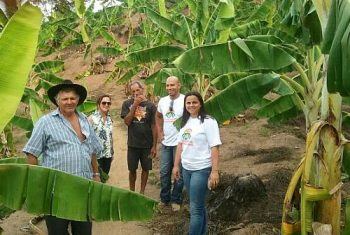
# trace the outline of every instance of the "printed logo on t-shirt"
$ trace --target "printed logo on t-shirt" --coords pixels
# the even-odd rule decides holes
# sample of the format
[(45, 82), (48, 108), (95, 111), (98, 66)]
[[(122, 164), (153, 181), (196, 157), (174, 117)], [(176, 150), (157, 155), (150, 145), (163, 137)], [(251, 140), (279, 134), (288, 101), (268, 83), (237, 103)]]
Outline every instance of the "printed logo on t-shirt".
[(139, 121), (141, 121), (141, 119), (146, 117), (146, 107), (138, 106), (135, 111), (135, 113), (134, 117)]
[(185, 130), (184, 131), (182, 135), (182, 144), (187, 145), (192, 145), (191, 136), (192, 129), (190, 128), (189, 128)]
[(174, 118), (175, 117), (175, 113), (173, 111), (169, 111), (164, 115), (168, 118)]

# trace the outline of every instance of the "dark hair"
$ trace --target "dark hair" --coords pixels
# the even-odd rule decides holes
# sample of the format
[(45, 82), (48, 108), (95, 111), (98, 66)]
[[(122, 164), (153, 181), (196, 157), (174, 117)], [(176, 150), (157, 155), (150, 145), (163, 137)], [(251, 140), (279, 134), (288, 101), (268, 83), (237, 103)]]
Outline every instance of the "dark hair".
[(112, 100), (110, 95), (106, 94), (102, 94), (99, 96), (98, 97), (96, 101), (96, 104), (98, 108), (101, 103), (103, 98), (107, 97), (111, 100)]
[(184, 106), (182, 120), (181, 125), (181, 129), (186, 124), (190, 116), (190, 113), (187, 111), (186, 106), (186, 101), (187, 97), (191, 96), (195, 96), (197, 97), (199, 101), (201, 106), (198, 114), (198, 118), (199, 118), (201, 123), (203, 123), (205, 118), (207, 118), (208, 115), (207, 114), (204, 107), (204, 102), (202, 97), (200, 93), (195, 91), (191, 91), (186, 94), (184, 98)]

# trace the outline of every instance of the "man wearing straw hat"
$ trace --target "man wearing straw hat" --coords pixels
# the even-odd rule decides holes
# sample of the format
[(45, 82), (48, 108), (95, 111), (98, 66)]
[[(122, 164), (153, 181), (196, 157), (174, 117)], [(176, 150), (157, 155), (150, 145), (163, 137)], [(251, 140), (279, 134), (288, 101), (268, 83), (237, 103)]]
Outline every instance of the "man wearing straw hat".
[[(27, 162), (30, 164), (38, 165), (38, 158), (41, 154), (41, 165), (45, 167), (56, 169), (74, 175), (97, 181), (100, 181), (100, 176), (98, 172), (98, 166), (96, 158), (96, 154), (103, 149), (88, 121), (86, 116), (76, 110), (77, 106), (83, 103), (87, 95), (87, 91), (83, 86), (76, 84), (69, 80), (64, 80), (63, 84), (55, 85), (48, 90), (49, 99), (57, 106), (57, 109), (50, 113), (41, 117), (35, 125), (31, 136), (23, 150), (27, 157)], [(48, 214), (45, 219), (49, 235), (55, 235), (68, 234), (68, 224), (71, 223), (72, 234), (91, 234), (92, 224), (91, 222), (72, 221), (55, 217)]]

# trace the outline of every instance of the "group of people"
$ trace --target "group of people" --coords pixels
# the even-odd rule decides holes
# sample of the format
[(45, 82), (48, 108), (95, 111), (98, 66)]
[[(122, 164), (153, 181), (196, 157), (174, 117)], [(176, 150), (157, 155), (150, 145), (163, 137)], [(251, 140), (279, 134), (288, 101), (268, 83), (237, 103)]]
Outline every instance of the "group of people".
[[(179, 210), (182, 203), (183, 185), (190, 199), (190, 221), (189, 234), (207, 234), (207, 216), (205, 203), (208, 190), (215, 188), (219, 182), (218, 166), (220, 139), (218, 123), (205, 112), (203, 98), (198, 92), (191, 91), (185, 95), (180, 93), (181, 85), (180, 80), (174, 76), (169, 76), (166, 81), (167, 96), (161, 98), (157, 106), (143, 96), (145, 91), (143, 84), (139, 81), (132, 81), (129, 87), (132, 97), (122, 103), (121, 116), (128, 128), (127, 153), (127, 162), (129, 173), (129, 189), (135, 192), (138, 164), (142, 165), (140, 193), (144, 195), (149, 172), (152, 168), (152, 160), (157, 154), (157, 143), (161, 141), (160, 154), (160, 180), (161, 184), (160, 197), (161, 204), (171, 206), (174, 211)], [(112, 129), (113, 122), (109, 114), (112, 98), (108, 95), (99, 96), (97, 100), (97, 109), (91, 116), (87, 117), (76, 110), (77, 106), (83, 103), (87, 95), (87, 91), (83, 86), (73, 83), (68, 79), (61, 84), (51, 87), (48, 91), (49, 99), (58, 107), (54, 111), (43, 116), (35, 125), (31, 136), (23, 151), (27, 156), (28, 164), (39, 164), (38, 157), (40, 156), (40, 165), (51, 168), (96, 181), (101, 181), (99, 167), (108, 175), (114, 156)], [(68, 234), (68, 225), (71, 225), (72, 234), (91, 234), (92, 226), (91, 222), (72, 221), (47, 215), (45, 219), (49, 235), (56, 234)], [(173, 123), (181, 117), (181, 130), (177, 130)]]

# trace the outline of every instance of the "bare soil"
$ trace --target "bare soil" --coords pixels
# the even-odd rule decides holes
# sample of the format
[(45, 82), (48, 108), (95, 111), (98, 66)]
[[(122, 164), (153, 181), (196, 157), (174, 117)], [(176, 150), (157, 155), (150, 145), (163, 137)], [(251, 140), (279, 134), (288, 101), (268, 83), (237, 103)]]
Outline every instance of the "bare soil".
[[(238, 119), (234, 119), (229, 125), (220, 127), (223, 144), (220, 148), (220, 169), (222, 178), (220, 187), (212, 192), (209, 198), (214, 194), (221, 195), (234, 177), (240, 175), (254, 174), (261, 178), (266, 190), (266, 195), (246, 205), (239, 217), (220, 219), (210, 217), (209, 234), (259, 235), (264, 234), (268, 235), (280, 234), (280, 226), (283, 198), (293, 170), (301, 158), (304, 148), (304, 131), (302, 121), (278, 126), (269, 124), (264, 120), (255, 119), (253, 111), (248, 111)], [(94, 98), (100, 93), (107, 93), (112, 95), (112, 103), (111, 112), (114, 122), (114, 139), (116, 154), (113, 162), (108, 184), (128, 189), (128, 174), (126, 162), (126, 128), (119, 116), (122, 102), (127, 98), (125, 94), (125, 87), (115, 85), (113, 81), (107, 81), (108, 76), (114, 65), (113, 60), (109, 60), (102, 73), (89, 75), (76, 81), (86, 86), (90, 98)], [(180, 212), (173, 212), (170, 208), (164, 207), (159, 210), (152, 221), (147, 223), (133, 222), (106, 222), (93, 224), (93, 234), (173, 234), (186, 234), (189, 220), (188, 204), (186, 200)], [(84, 54), (70, 49), (62, 52), (40, 60), (52, 59), (58, 56), (65, 60), (65, 70), (59, 75), (69, 80), (80, 76), (86, 72), (89, 67), (90, 61), (82, 59)], [(32, 234), (21, 230), (33, 216), (22, 210), (14, 213), (0, 223), (5, 235), (15, 235)], [(146, 190), (146, 195), (159, 201), (159, 158), (155, 158), (153, 167)], [(24, 146), (23, 133), (16, 131), (17, 144), (19, 150)], [(45, 226), (42, 221), (37, 226), (45, 233)]]

